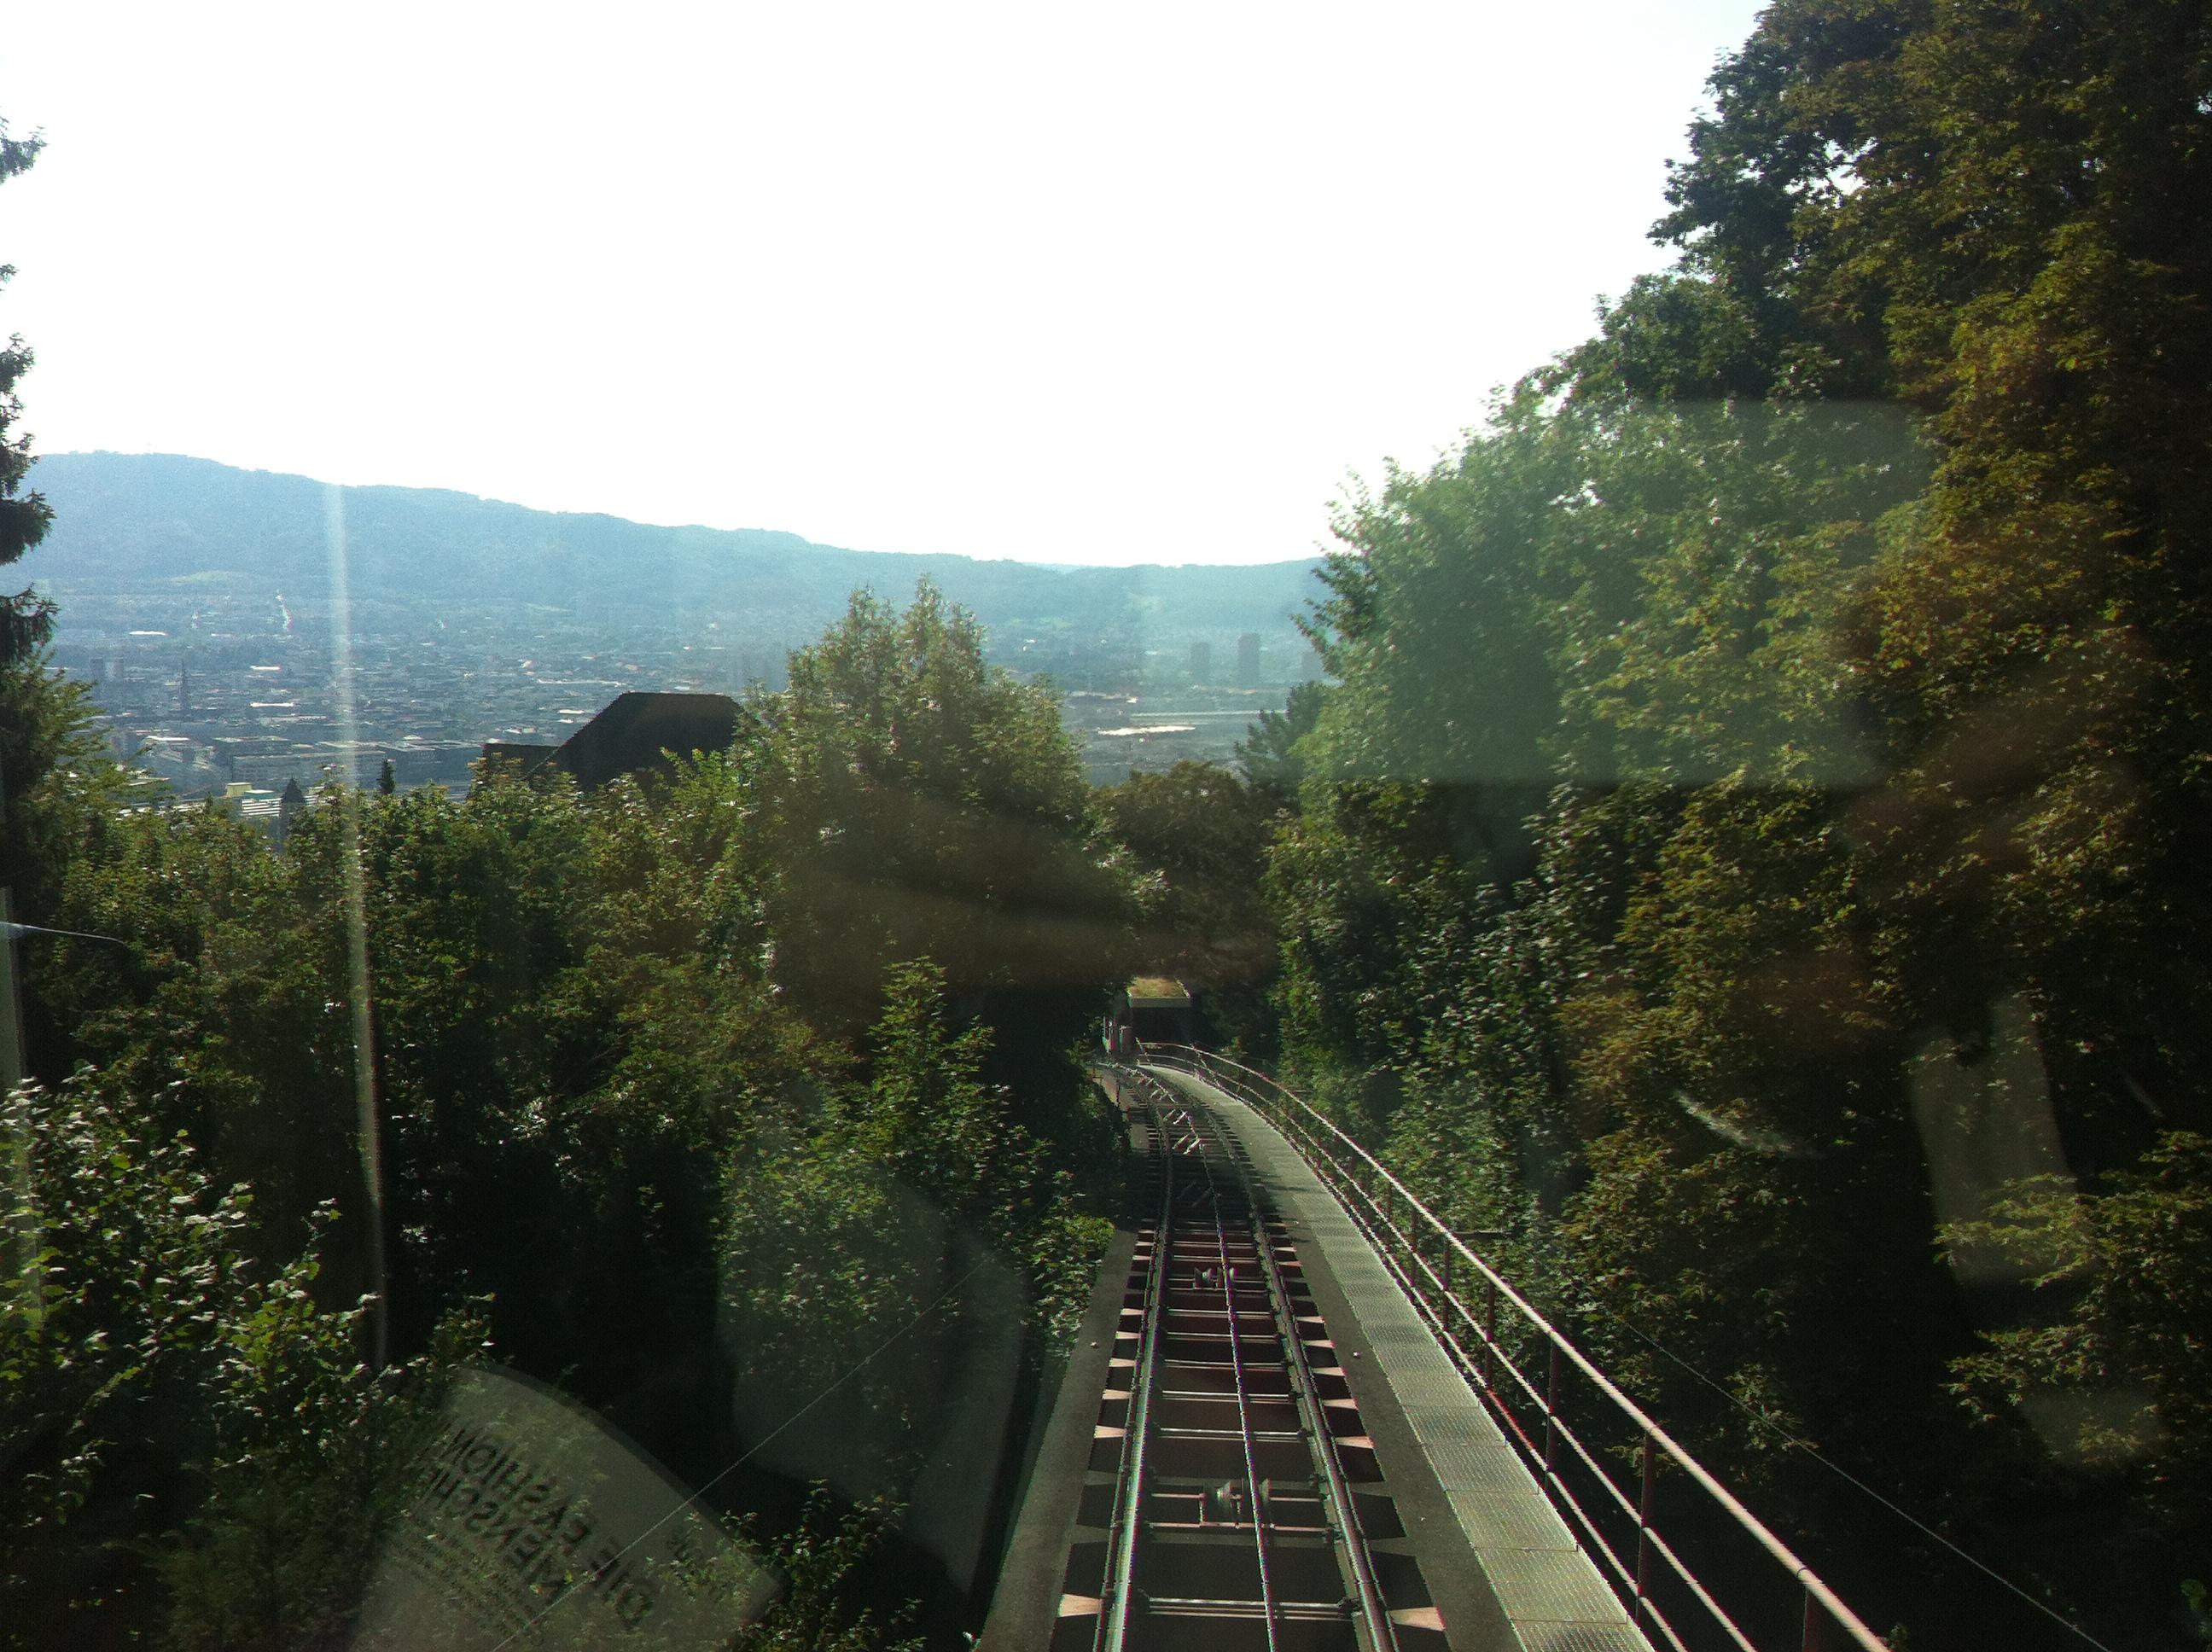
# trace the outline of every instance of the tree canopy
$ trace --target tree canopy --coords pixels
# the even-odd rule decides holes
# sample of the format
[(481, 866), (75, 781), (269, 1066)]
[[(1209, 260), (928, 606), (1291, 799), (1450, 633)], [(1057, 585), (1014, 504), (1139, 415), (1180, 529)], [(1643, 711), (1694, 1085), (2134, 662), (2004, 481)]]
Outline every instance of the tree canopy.
[[(726, 1509), (793, 1570), (794, 1591), (759, 1643), (860, 1647), (902, 1640), (909, 1622), (946, 1634), (968, 1588), (901, 1533), (916, 1485), (981, 1337), (1000, 1351), (1007, 1394), (1069, 1334), (1102, 1246), (1117, 1140), (1072, 1054), (1133, 933), (1136, 877), (1095, 830), (1080, 771), (1049, 698), (983, 667), (973, 622), (925, 590), (904, 614), (866, 597), (744, 725), (738, 746), (592, 793), (487, 770), (470, 794), (328, 787), (291, 819), (281, 850), (216, 808), (93, 809), (74, 821), (54, 897), (56, 926), (103, 937), (40, 941), (32, 993), (75, 1074), (15, 1104), (29, 1195), (13, 1219), (50, 1237), (40, 1292), (0, 1303), (0, 1363), (21, 1378), (0, 1400), (0, 1444), (20, 1479), (0, 1635), (34, 1642), (67, 1615), (184, 1645), (286, 1646), (343, 1631), (356, 1604), (386, 1486), (411, 1471), (406, 1430), (459, 1361), (486, 1356), (562, 1386), (696, 1484), (718, 1476), (807, 1370), (832, 1380), (899, 1333), (902, 1356), (848, 1386), (851, 1425), (719, 1484)], [(365, 1008), (383, 1141), (383, 1222), (362, 1193), (353, 1077), (357, 1003)], [(381, 1231), (394, 1360), (370, 1371), (364, 1316)], [(987, 1423), (1018, 1442), (1029, 1418), (1012, 1411)]]
[[(1902, 1541), (1860, 1498), (1792, 1467), (1797, 1438), (1911, 1502), (1964, 1521), (2094, 1622), (2177, 1623), (2186, 1532), (2208, 1517), (2200, 1349), (2175, 1329), (2212, 1274), (2203, 1205), (2206, 774), (2203, 675), (2212, 242), (2204, 224), (2212, 27), (2202, 8), (2144, 0), (2095, 9), (1779, 0), (1717, 71), (1656, 232), (1681, 258), (1607, 308), (1595, 337), (1516, 386), (1457, 455), (1351, 501), (1313, 622), (1334, 686), (1291, 752), (1301, 801), (1269, 851), (1286, 1066), (1516, 1266), (1741, 1475), (1787, 1477), (1789, 1518)], [(2068, 1516), (2062, 1542), (2006, 1530), (1994, 1509), (2027, 1488)], [(1867, 1587), (1905, 1615), (1893, 1575)]]
[[(42, 496), (23, 487), (32, 463), (29, 436), (19, 428), (22, 409), (16, 386), (35, 359), (19, 335), (10, 335), (0, 355), (0, 568), (14, 564), (43, 538), (52, 515)], [(11, 595), (0, 595), (0, 669), (9, 668), (37, 649), (51, 634), (52, 605), (27, 590)], [(12, 137), (0, 120), (0, 185), (30, 169), (44, 144), (41, 137)], [(15, 274), (13, 265), (0, 264), (0, 285)]]

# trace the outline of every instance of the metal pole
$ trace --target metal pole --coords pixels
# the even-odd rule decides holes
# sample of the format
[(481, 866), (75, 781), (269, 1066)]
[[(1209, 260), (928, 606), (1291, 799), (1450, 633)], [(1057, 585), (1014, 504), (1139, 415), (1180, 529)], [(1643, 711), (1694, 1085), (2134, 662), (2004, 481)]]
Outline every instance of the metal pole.
[(1643, 1434), (1641, 1451), (1642, 1484), (1638, 1510), (1638, 1534), (1635, 1584), (1637, 1609), (1636, 1621), (1642, 1622), (1649, 1607), (1652, 1514), (1656, 1478), (1656, 1460), (1654, 1442), (1648, 1430)]
[(1497, 1391), (1496, 1373), (1497, 1353), (1496, 1350), (1498, 1291), (1495, 1280), (1486, 1280), (1484, 1350), (1484, 1376), (1486, 1384), (1494, 1394)]
[(27, 1076), (22, 1033), (11, 890), (0, 887), (0, 1093), (11, 1089)]
[[(30, 1163), (31, 1141), (0, 1136), (0, 1163), (4, 1163), (7, 1196), (15, 1213), (0, 1230), (0, 1266), (5, 1266), (8, 1285), (20, 1281), (18, 1300), (33, 1328), (44, 1322), (43, 1280), (33, 1264), (41, 1250), (41, 1225), (33, 1195)], [(0, 887), (0, 1096), (7, 1095), (27, 1077), (21, 1022), (21, 1004), (15, 951), (18, 929), (12, 920), (11, 890)]]
[(1557, 1409), (1560, 1364), (1559, 1345), (1555, 1341), (1550, 1344), (1545, 1402), (1545, 1432), (1544, 1466), (1548, 1474), (1554, 1470), (1558, 1432)]

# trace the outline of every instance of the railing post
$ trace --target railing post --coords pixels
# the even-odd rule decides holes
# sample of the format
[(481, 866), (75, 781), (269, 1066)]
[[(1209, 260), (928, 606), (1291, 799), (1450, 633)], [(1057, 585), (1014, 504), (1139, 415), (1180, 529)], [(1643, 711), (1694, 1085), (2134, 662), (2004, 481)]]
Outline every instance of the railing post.
[(1820, 1652), (1821, 1637), (1820, 1626), (1820, 1607), (1810, 1587), (1805, 1589), (1802, 1652)]
[(1654, 1442), (1648, 1429), (1643, 1433), (1641, 1452), (1642, 1484), (1638, 1509), (1638, 1527), (1635, 1581), (1637, 1612), (1636, 1621), (1644, 1622), (1649, 1605), (1652, 1514), (1656, 1478), (1656, 1464)]
[(1544, 1455), (1544, 1466), (1548, 1474), (1554, 1471), (1558, 1434), (1557, 1413), (1561, 1353), (1555, 1338), (1549, 1342), (1545, 1407), (1546, 1432)]
[(1484, 1338), (1484, 1376), (1486, 1384), (1494, 1395), (1498, 1390), (1496, 1377), (1497, 1351), (1496, 1348), (1498, 1289), (1495, 1279), (1486, 1278)]

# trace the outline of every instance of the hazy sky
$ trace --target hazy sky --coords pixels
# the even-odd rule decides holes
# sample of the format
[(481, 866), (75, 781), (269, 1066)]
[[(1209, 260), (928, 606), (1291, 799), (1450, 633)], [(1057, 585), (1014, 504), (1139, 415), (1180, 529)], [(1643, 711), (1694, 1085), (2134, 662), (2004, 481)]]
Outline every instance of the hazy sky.
[(1553, 5), (758, 5), (203, 3), (58, 4), (11, 14), (0, 71), (0, 117), (50, 142), (35, 170), (0, 190), (0, 258), (19, 266), (0, 316), (40, 356), (21, 392), (40, 450), (170, 451), (344, 482), (451, 487), (550, 509), (599, 510), (650, 521), (785, 528), (836, 544), (1066, 562), (1266, 561), (1311, 553), (1347, 473), (1430, 461), (1482, 415), (1489, 391), (1589, 332), (1595, 296), (1665, 261), (1644, 235), (1714, 58), (1749, 31), (1747, 0), (1576, 0)]

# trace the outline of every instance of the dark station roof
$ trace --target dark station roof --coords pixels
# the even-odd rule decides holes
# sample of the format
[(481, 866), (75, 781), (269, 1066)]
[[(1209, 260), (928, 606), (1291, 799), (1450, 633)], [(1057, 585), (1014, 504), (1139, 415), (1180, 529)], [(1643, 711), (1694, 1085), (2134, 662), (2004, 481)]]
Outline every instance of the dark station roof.
[(525, 779), (553, 767), (567, 771), (584, 792), (598, 789), (624, 775), (665, 773), (670, 766), (666, 753), (719, 752), (731, 747), (745, 712), (735, 699), (717, 693), (624, 692), (558, 747), (516, 742), (488, 742), (483, 749), (484, 760), (516, 762)]
[(492, 741), (483, 743), (481, 754), (482, 761), (511, 766), (525, 776), (532, 772), (559, 748), (554, 744), (543, 742)]

